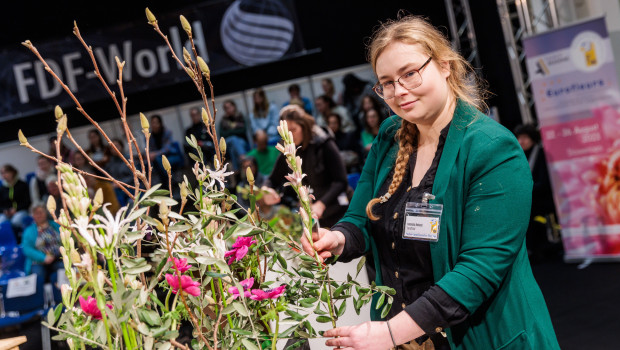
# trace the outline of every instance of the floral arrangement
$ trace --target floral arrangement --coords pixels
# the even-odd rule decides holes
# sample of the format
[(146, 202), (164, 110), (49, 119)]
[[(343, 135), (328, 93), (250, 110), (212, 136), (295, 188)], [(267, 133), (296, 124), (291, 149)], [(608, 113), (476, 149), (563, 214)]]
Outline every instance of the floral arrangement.
[[(150, 161), (138, 147), (134, 133), (128, 125), (122, 75), (124, 64), (117, 57), (119, 98), (108, 86), (100, 73), (91, 47), (86, 44), (76, 24), (73, 31), (91, 57), (96, 74), (116, 105), (125, 133), (130, 156), (124, 157), (101, 128), (82, 107), (77, 99), (29, 41), (22, 43), (34, 53), (75, 102), (78, 111), (94, 125), (134, 174), (133, 184), (119, 182), (98, 166), (75, 140), (67, 126), (67, 116), (59, 106), (55, 110), (58, 140), (56, 156), (48, 156), (31, 146), (21, 130), (18, 136), (22, 145), (57, 162), (59, 188), (63, 188), (62, 203), (56, 203), (51, 196), (47, 204), (50, 214), (60, 205), (59, 215), (53, 218), (60, 224), (61, 252), (68, 283), (61, 286), (62, 304), (49, 311), (44, 324), (59, 333), (54, 339), (65, 340), (71, 349), (94, 347), (105, 349), (275, 349), (278, 339), (288, 339), (287, 349), (294, 349), (308, 339), (319, 335), (310, 322), (311, 318), (334, 326), (346, 309), (346, 300), (352, 298), (356, 312), (376, 294), (384, 315), (389, 311), (394, 291), (383, 286), (362, 286), (350, 275), (345, 282), (329, 279), (329, 268), (315, 256), (305, 254), (298, 243), (285, 231), (286, 227), (262, 220), (257, 207), (257, 190), (251, 170), (247, 173), (250, 208), (245, 210), (237, 204), (237, 197), (225, 189), (227, 170), (225, 141), (218, 140), (215, 130), (215, 103), (209, 68), (196, 51), (189, 22), (181, 15), (181, 23), (189, 38), (192, 50), (183, 50), (183, 61), (175, 54), (152, 13), (146, 8), (148, 22), (170, 47), (170, 53), (195, 84), (203, 102), (202, 118), (217, 148), (213, 167), (208, 166), (194, 137), (187, 138), (188, 144), (195, 149), (192, 183), (185, 177), (175, 193), (151, 184)], [(303, 233), (312, 242), (311, 233), (318, 226), (312, 218), (309, 189), (302, 184), (301, 158), (297, 156), (292, 137), (284, 120), (278, 129), (283, 141), (277, 147), (286, 157), (292, 172), (286, 178), (299, 196), (301, 205), (299, 212)], [(131, 204), (114, 213), (110, 212), (100, 190), (91, 198), (87, 190), (86, 175), (113, 182), (131, 198)], [(60, 141), (66, 137), (101, 175), (90, 174), (69, 165), (60, 155)], [(191, 323), (193, 337), (189, 345), (178, 342), (181, 323)], [(140, 113), (142, 131), (147, 143), (150, 136), (148, 119)], [(164, 155), (162, 161), (168, 175), (169, 188), (173, 190), (170, 164)], [(142, 248), (147, 243), (152, 245), (153, 254), (145, 254)], [(358, 274), (364, 263), (363, 259), (358, 265)], [(147, 235), (154, 238), (149, 242), (145, 241)]]

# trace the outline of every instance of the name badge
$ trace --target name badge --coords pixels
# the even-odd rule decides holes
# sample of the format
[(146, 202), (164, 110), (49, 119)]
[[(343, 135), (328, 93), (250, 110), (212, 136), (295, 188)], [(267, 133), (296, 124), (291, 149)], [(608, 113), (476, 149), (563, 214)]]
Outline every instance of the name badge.
[(439, 238), (440, 220), (443, 209), (443, 205), (439, 204), (431, 204), (427, 203), (428, 199), (427, 199), (421, 203), (412, 202), (406, 203), (404, 225), (402, 237), (405, 239), (427, 241), (437, 242)]

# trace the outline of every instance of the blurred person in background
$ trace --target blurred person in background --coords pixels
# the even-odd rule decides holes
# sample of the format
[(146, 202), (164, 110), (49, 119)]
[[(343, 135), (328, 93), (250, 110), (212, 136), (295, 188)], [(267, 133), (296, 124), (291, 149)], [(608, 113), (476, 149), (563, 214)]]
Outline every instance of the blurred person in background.
[(360, 149), (359, 144), (356, 140), (354, 133), (346, 133), (342, 131), (341, 124), (341, 118), (339, 114), (335, 113), (330, 113), (327, 118), (328, 129), (333, 133), (333, 136), (342, 158), (345, 163), (348, 173), (354, 172), (358, 171), (357, 167), (359, 166), (360, 154)]
[[(74, 159), (72, 159), (74, 151), (67, 147), (64, 143), (65, 142), (61, 140), (60, 147), (60, 154), (62, 158), (62, 162), (68, 163), (72, 163)], [(56, 157), (57, 154), (56, 149), (56, 145), (57, 137), (56, 135), (49, 137), (49, 148), (48, 155), (52, 155), (50, 156)]]
[(57, 275), (58, 269), (64, 271), (64, 267), (59, 249), (62, 245), (59, 233), (59, 225), (48, 217), (48, 211), (43, 203), (35, 203), (31, 209), (33, 221), (24, 231), (23, 238), (21, 246), (26, 259), (24, 270), (26, 274), (35, 273), (37, 276), (37, 280), (43, 283), (47, 281), (54, 283), (57, 281)]
[(306, 97), (301, 96), (300, 86), (297, 84), (292, 84), (288, 86), (289, 97), (290, 95), (290, 100), (284, 103), (282, 107), (286, 106), (293, 103), (294, 100), (297, 105), (301, 102), (302, 107), (308, 114), (312, 115), (312, 103), (310, 99)]
[(41, 155), (37, 157), (37, 168), (35, 171), (35, 175), (30, 179), (29, 186), (30, 195), (31, 199), (31, 203), (42, 201), (46, 197), (48, 193), (46, 183), (46, 178), (56, 173), (56, 170), (51, 160), (44, 156)]
[(85, 180), (90, 198), (94, 198), (97, 190), (101, 187), (104, 203), (110, 203), (109, 209), (112, 213), (116, 213), (120, 207), (120, 205), (111, 182), (96, 177), (89, 174), (95, 174), (94, 169), (88, 162), (82, 153), (76, 152), (73, 157), (74, 161), (72, 165), (77, 169), (86, 172), (87, 174), (81, 173), (81, 175)]
[(358, 116), (362, 106), (362, 100), (364, 96), (373, 95), (373, 84), (367, 81), (361, 79), (352, 73), (348, 73), (343, 77), (342, 82), (344, 86), (343, 99), (343, 105), (347, 110), (349, 115), (354, 116)]
[(280, 139), (277, 129), (279, 122), (278, 106), (269, 102), (263, 89), (258, 87), (253, 94), (253, 100), (254, 104), (253, 109), (250, 115), (250, 119), (252, 135), (256, 135), (257, 131), (262, 130), (268, 135), (268, 144), (274, 146)]
[(239, 112), (235, 103), (233, 100), (226, 100), (223, 104), (224, 115), (221, 121), (219, 136), (224, 138), (227, 146), (226, 157), (229, 158), (232, 164), (233, 170), (237, 170), (240, 169), (240, 159), (249, 149), (249, 145), (247, 139), (247, 129), (244, 116)]
[(267, 176), (271, 173), (276, 162), (280, 154), (280, 152), (273, 146), (268, 145), (268, 136), (266, 132), (262, 130), (258, 130), (254, 136), (254, 143), (256, 144), (256, 148), (252, 149), (246, 156), (251, 157), (255, 159), (257, 163), (259, 173), (265, 176)]
[(88, 133), (89, 146), (86, 150), (87, 155), (95, 162), (98, 166), (103, 168), (109, 160), (109, 154), (107, 145), (104, 145), (104, 141), (103, 138), (97, 129), (91, 129)]
[(361, 107), (360, 111), (355, 117), (355, 122), (358, 129), (360, 133), (365, 129), (364, 118), (367, 112), (374, 109), (379, 115), (382, 122), (388, 115), (386, 108), (379, 100), (373, 96), (367, 95), (362, 98)]
[(361, 133), (361, 143), (363, 148), (366, 153), (369, 151), (376, 136), (378, 135), (380, 126), (383, 120), (379, 111), (373, 108), (368, 110), (364, 112), (363, 122), (364, 128)]
[(24, 181), (19, 178), (18, 170), (12, 164), (5, 164), (0, 170), (2, 178), (2, 185), (0, 188), (0, 223), (9, 220), (19, 243), (21, 234), (30, 218), (28, 212), (31, 202), (28, 186)]
[(59, 214), (62, 207), (61, 203), (62, 203), (61, 191), (60, 191), (57, 180), (57, 174), (51, 174), (45, 179), (45, 183), (47, 192), (46, 196), (43, 197), (40, 202), (46, 204), (50, 196), (54, 198), (54, 199), (57, 204), (55, 214), (57, 218)]
[(183, 166), (184, 162), (183, 156), (180, 149), (179, 143), (174, 140), (172, 134), (171, 130), (167, 129), (164, 124), (160, 115), (155, 114), (151, 116), (150, 122), (151, 130), (151, 135), (149, 139), (149, 157), (155, 174), (159, 178), (154, 183), (162, 182), (162, 188), (169, 189), (168, 178), (167, 172), (164, 168), (162, 161), (162, 156), (166, 156), (171, 166), (173, 172), (177, 169)]
[(323, 94), (329, 97), (338, 105), (342, 105), (342, 95), (340, 94), (337, 95), (336, 93), (334, 84), (331, 78), (325, 78), (321, 80), (321, 85), (323, 92)]
[[(185, 134), (186, 138), (192, 135), (196, 138), (197, 144), (203, 153), (205, 162), (208, 164), (212, 162), (215, 154), (215, 149), (213, 141), (207, 131), (207, 128), (202, 119), (202, 111), (197, 107), (192, 107), (189, 113), (192, 123), (190, 127), (186, 129)], [(196, 151), (185, 142), (183, 142), (185, 154), (196, 153)], [(193, 159), (190, 163), (193, 165)]]
[(550, 180), (544, 150), (542, 146), (540, 134), (536, 126), (529, 124), (516, 126), (514, 133), (528, 160), (533, 179), (532, 202), (530, 221), (526, 237), (526, 243), (531, 262), (539, 262), (552, 255), (559, 256), (561, 252), (561, 248), (560, 239), (555, 216), (555, 208)]
[[(110, 152), (109, 160), (104, 168), (112, 177), (121, 182), (134, 186), (134, 178), (131, 170), (122, 159), (121, 155), (127, 159), (128, 159), (128, 155), (124, 151), (124, 143), (119, 139), (116, 138), (111, 140), (120, 153), (120, 155), (111, 147), (109, 148)], [(129, 196), (114, 183), (111, 183), (120, 206), (125, 206), (128, 202)], [(130, 188), (129, 192), (133, 192)]]
[(315, 104), (317, 112), (315, 120), (317, 125), (321, 127), (327, 127), (327, 118), (330, 114), (335, 113), (339, 115), (341, 119), (341, 127), (343, 132), (348, 133), (354, 132), (356, 128), (346, 109), (342, 106), (337, 105), (331, 98), (326, 95), (321, 95), (316, 99)]
[[(315, 125), (314, 119), (298, 106), (290, 105), (281, 110), (281, 119), (286, 121), (290, 132), (292, 133), (295, 144), (299, 148), (296, 153), (302, 160), (302, 172), (307, 175), (302, 182), (311, 188), (315, 199), (311, 205), (313, 214), (317, 216), (322, 227), (330, 227), (340, 219), (346, 210), (348, 202), (345, 191), (348, 185), (345, 165), (339, 153), (337, 145), (331, 136), (323, 129)], [(294, 210), (299, 208), (297, 196), (290, 186), (284, 187), (285, 177), (290, 171), (287, 164), (285, 156), (281, 154), (277, 160), (275, 167), (265, 183), (266, 187), (270, 188), (269, 193), (263, 197), (267, 205), (273, 205), (281, 202)], [(281, 191), (282, 197), (273, 190)]]

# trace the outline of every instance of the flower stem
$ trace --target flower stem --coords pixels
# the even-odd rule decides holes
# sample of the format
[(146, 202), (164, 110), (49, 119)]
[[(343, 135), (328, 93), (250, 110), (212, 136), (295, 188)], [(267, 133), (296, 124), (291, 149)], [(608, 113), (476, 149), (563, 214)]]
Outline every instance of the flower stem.
[(278, 338), (279, 328), (279, 314), (272, 305), (272, 309), (274, 310), (276, 319), (275, 326), (275, 331), (273, 335), (272, 342), (272, 350), (276, 350), (277, 348), (276, 346)]

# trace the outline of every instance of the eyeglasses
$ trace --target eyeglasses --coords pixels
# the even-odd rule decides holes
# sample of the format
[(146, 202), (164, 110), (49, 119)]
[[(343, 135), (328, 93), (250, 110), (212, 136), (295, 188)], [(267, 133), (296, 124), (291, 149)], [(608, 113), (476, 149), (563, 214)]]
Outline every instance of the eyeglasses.
[(392, 99), (395, 95), (396, 83), (400, 84), (404, 88), (408, 90), (414, 89), (418, 87), (422, 84), (422, 77), (420, 71), (431, 61), (432, 57), (429, 57), (424, 64), (417, 69), (411, 71), (406, 73), (401, 76), (395, 81), (390, 81), (382, 84), (376, 83), (373, 87), (373, 89), (377, 95), (383, 99)]

